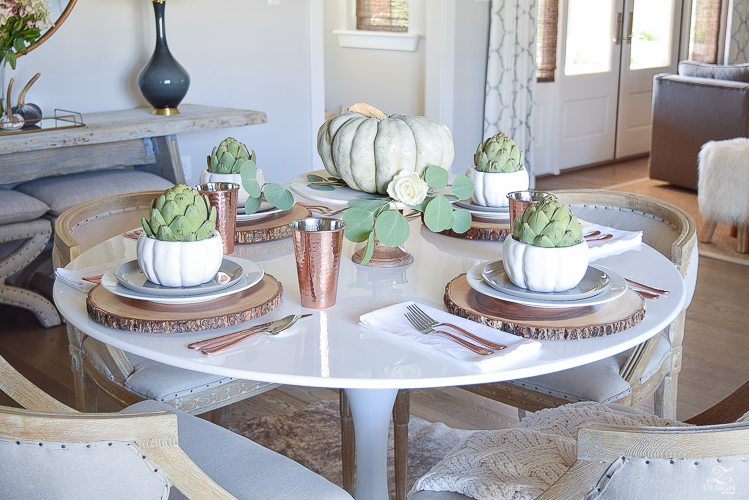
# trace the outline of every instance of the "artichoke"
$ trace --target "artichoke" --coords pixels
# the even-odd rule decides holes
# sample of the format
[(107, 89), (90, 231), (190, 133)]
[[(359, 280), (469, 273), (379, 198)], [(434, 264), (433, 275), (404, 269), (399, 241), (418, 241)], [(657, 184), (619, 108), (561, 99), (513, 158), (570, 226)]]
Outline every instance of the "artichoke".
[(214, 147), (211, 155), (207, 157), (208, 168), (209, 172), (223, 174), (239, 173), (243, 164), (247, 161), (251, 161), (255, 164), (255, 152), (249, 153), (246, 145), (230, 137), (222, 141), (218, 147)]
[(150, 220), (142, 218), (142, 226), (149, 237), (164, 241), (196, 241), (210, 238), (214, 235), (217, 213), (216, 208), (211, 206), (207, 196), (201, 194), (195, 189), (183, 184), (177, 184), (163, 193), (159, 198), (152, 200), (150, 207)]
[(476, 170), (484, 172), (500, 172), (505, 173), (519, 171), (523, 167), (524, 154), (518, 148), (512, 139), (500, 132), (488, 139), (478, 146), (474, 159)]
[(577, 218), (569, 208), (558, 202), (554, 196), (548, 195), (541, 200), (524, 211), (521, 217), (516, 217), (513, 227), (513, 238), (518, 241), (540, 247), (568, 247), (582, 242), (582, 228)]

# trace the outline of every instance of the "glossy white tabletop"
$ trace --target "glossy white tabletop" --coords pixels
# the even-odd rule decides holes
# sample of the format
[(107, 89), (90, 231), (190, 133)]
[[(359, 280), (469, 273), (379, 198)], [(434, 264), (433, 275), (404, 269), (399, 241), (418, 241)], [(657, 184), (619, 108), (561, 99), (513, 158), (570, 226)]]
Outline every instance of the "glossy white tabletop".
[[(377, 269), (354, 264), (350, 259), (355, 247), (351, 242), (344, 242), (336, 306), (326, 310), (309, 310), (301, 308), (291, 239), (235, 246), (234, 255), (255, 261), (284, 285), (283, 299), (279, 307), (264, 317), (234, 327), (180, 334), (141, 334), (122, 331), (102, 326), (89, 319), (85, 307), (86, 294), (59, 282), (55, 284), (54, 301), (68, 321), (92, 337), (132, 353), (175, 366), (226, 376), (302, 386), (360, 389), (400, 389), (451, 386), (517, 379), (553, 372), (589, 363), (629, 349), (656, 334), (672, 321), (684, 306), (685, 290), (681, 276), (669, 260), (648, 246), (595, 261), (626, 277), (672, 291), (658, 300), (646, 300), (646, 315), (640, 323), (623, 332), (600, 338), (572, 341), (545, 341), (537, 355), (505, 366), (493, 372), (479, 373), (469, 370), (442, 354), (433, 356), (387, 340), (357, 325), (361, 314), (398, 302), (411, 300), (443, 309), (444, 285), (480, 262), (496, 260), (500, 257), (501, 243), (474, 241), (433, 234), (415, 219), (411, 224), (411, 235), (405, 246), (416, 258), (411, 266), (391, 269)], [(263, 335), (216, 356), (208, 357), (185, 347), (189, 342), (242, 329), (267, 320), (310, 311), (314, 316), (299, 321), (294, 327), (276, 336)], [(79, 269), (123, 258), (136, 258), (136, 241), (117, 236), (87, 251), (69, 265), (69, 269)]]

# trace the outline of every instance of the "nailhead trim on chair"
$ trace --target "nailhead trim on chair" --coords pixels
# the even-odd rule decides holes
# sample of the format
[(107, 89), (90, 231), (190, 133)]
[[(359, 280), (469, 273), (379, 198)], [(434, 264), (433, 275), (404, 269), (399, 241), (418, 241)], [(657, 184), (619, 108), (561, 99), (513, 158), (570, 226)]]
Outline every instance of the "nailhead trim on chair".
[(150, 206), (138, 206), (134, 207), (129, 207), (119, 210), (115, 210), (99, 214), (81, 221), (76, 224), (71, 228), (70, 233), (74, 233), (77, 229), (85, 225), (90, 222), (106, 217), (117, 214), (126, 213), (134, 211), (144, 210), (150, 208)]

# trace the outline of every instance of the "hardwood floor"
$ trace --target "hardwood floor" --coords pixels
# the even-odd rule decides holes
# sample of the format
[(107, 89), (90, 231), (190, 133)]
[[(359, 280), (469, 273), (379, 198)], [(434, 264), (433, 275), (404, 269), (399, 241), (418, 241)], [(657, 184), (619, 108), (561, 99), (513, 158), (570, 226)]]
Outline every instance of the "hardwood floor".
[[(749, 283), (749, 267), (701, 257), (696, 294), (687, 315), (686, 331), (683, 349), (683, 367), (680, 375), (678, 394), (678, 418), (685, 419), (707, 408), (739, 387), (749, 377), (749, 337), (746, 326), (749, 321), (748, 297)], [(74, 401), (65, 326), (47, 329), (41, 328), (32, 314), (18, 308), (0, 305), (0, 354), (41, 388), (68, 405), (73, 405)], [(456, 388), (417, 390), (412, 392), (412, 414), (433, 422), (441, 421), (452, 427), (471, 429), (504, 428), (518, 421), (516, 409), (480, 397)], [(579, 187), (599, 188), (647, 176), (647, 159), (637, 159), (632, 161), (590, 168), (537, 179), (536, 189), (548, 190)], [(286, 386), (249, 399), (254, 416), (288, 414), (318, 399), (336, 399), (338, 391)], [(100, 406), (101, 411), (117, 411), (117, 407), (102, 395)], [(7, 398), (0, 393), (0, 404), (11, 404)]]

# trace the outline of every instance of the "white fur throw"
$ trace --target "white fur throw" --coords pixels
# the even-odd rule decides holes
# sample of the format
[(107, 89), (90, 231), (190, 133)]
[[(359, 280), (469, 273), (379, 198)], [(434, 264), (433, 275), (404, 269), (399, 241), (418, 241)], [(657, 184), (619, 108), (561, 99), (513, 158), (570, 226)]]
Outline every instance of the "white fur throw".
[(741, 226), (749, 224), (749, 138), (737, 138), (732, 140), (710, 141), (703, 145), (698, 157), (698, 170), (699, 174), (698, 189), (698, 203), (700, 212), (705, 219), (710, 221), (734, 224)]
[(579, 428), (591, 423), (633, 426), (688, 426), (678, 421), (662, 419), (656, 416), (642, 415), (630, 409), (620, 410), (594, 402), (580, 402), (537, 412), (526, 417), (515, 428), (492, 431), (477, 431), (455, 447), (447, 456), (414, 484), (409, 496), (420, 490), (457, 492), (480, 500), (533, 500), (548, 488), (573, 465), (576, 459), (576, 439)]

